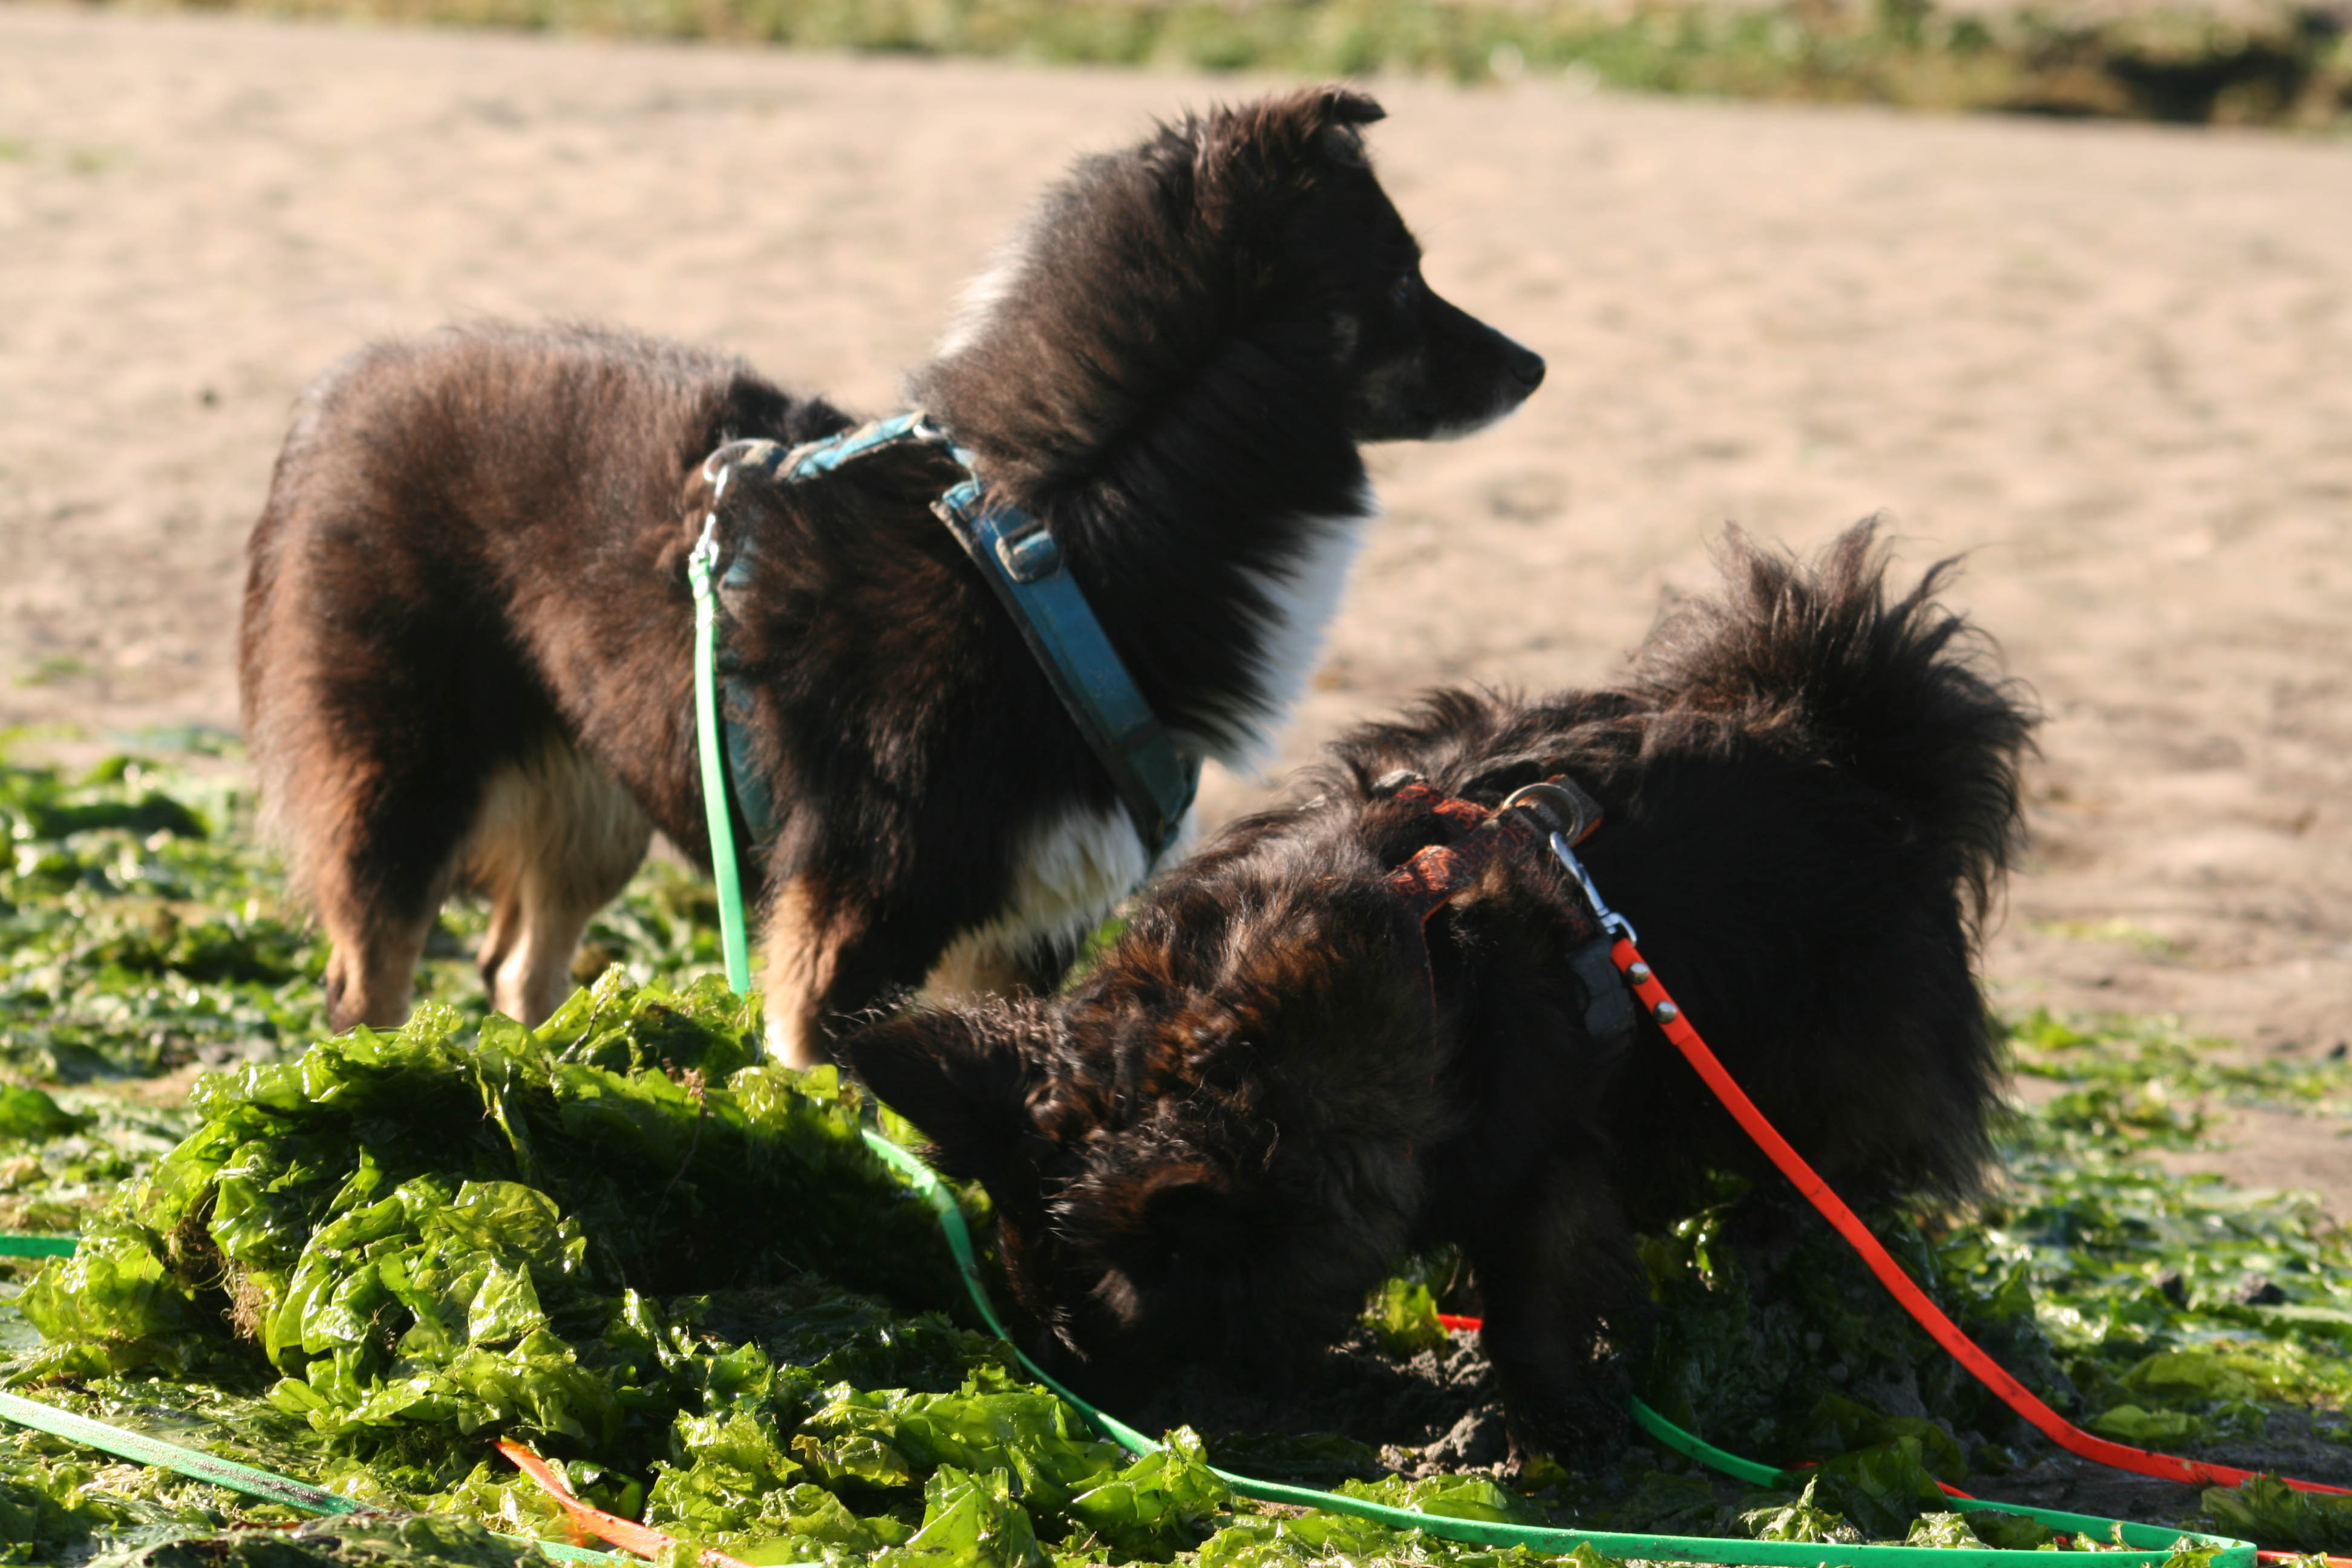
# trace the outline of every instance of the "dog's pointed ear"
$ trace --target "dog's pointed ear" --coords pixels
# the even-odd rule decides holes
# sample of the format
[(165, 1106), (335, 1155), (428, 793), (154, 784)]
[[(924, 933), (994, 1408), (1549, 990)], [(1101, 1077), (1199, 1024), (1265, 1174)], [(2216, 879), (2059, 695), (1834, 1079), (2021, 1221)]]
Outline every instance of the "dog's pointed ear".
[(911, 1122), (931, 1142), (936, 1164), (950, 1176), (979, 1180), (992, 1190), (1012, 1173), (1020, 1146), (1032, 1123), (1027, 1106), (1028, 1069), (1010, 1030), (973, 1011), (943, 1009), (907, 1013), (853, 1033), (836, 1046), (856, 1074), (883, 1102)]
[(1203, 198), (1232, 197), (1237, 183), (1246, 188), (1275, 187), (1299, 176), (1317, 157), (1356, 166), (1365, 163), (1360, 127), (1385, 118), (1385, 110), (1371, 97), (1340, 85), (1329, 85), (1276, 95), (1216, 113), (1199, 124), (1195, 175)]
[(1386, 118), (1386, 110), (1379, 102), (1365, 93), (1337, 84), (1328, 84), (1310, 90), (1313, 130), (1319, 131), (1329, 127), (1356, 126), (1376, 122)]

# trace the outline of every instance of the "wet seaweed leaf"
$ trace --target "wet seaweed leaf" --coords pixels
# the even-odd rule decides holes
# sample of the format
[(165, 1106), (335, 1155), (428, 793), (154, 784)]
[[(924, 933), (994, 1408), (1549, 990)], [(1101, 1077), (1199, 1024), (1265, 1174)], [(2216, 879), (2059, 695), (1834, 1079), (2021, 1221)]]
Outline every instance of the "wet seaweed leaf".
[(1424, 1351), (1443, 1348), (1447, 1342), (1447, 1331), (1439, 1320), (1436, 1300), (1427, 1285), (1420, 1281), (1399, 1278), (1389, 1279), (1374, 1296), (1365, 1318), (1382, 1351), (1395, 1359), (1407, 1359)]
[(1806, 1485), (1809, 1493), (1819, 1488), (1822, 1505), (1850, 1521), (1871, 1539), (1901, 1539), (1922, 1512), (1939, 1510), (1945, 1498), (1921, 1458), (1921, 1445), (1916, 1437), (1903, 1436), (1875, 1447), (1840, 1454), (1822, 1461)]
[(2202, 1499), (2205, 1514), (2218, 1526), (2242, 1537), (2276, 1546), (2319, 1553), (2338, 1553), (2352, 1547), (2352, 1498), (2297, 1491), (2274, 1477), (2264, 1476), (2236, 1488), (2209, 1488)]
[(1819, 1478), (1808, 1479), (1801, 1493), (1792, 1500), (1751, 1510), (1742, 1514), (1741, 1521), (1754, 1537), (1760, 1540), (1795, 1542), (1810, 1543), (1858, 1542), (1863, 1536), (1843, 1516), (1816, 1500)]
[(1973, 1536), (1981, 1543), (2001, 1550), (2037, 1550), (2054, 1539), (2054, 1531), (2031, 1516), (1993, 1509), (1976, 1509), (1960, 1515)]
[(499, 1539), (479, 1525), (446, 1518), (373, 1519), (346, 1516), (308, 1522), (290, 1530), (248, 1530), (195, 1540), (173, 1541), (93, 1558), (89, 1568), (532, 1568), (548, 1561), (534, 1546)]

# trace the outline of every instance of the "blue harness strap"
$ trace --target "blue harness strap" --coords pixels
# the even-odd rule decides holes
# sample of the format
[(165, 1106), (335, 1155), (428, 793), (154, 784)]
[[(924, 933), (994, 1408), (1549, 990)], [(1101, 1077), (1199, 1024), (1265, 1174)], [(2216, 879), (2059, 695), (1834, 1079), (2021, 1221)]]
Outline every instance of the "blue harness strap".
[[(914, 413), (790, 448), (766, 438), (730, 442), (713, 452), (703, 463), (704, 478), (716, 485), (724, 474), (787, 481), (830, 471), (850, 459), (891, 445), (915, 441), (944, 442), (945, 437)], [(772, 840), (777, 828), (769, 774), (752, 752), (754, 709), (752, 686), (741, 678), (740, 658), (722, 640), (719, 655), (719, 713), (728, 773), (729, 801), (740, 838), (755, 846)], [(740, 544), (717, 586), (722, 603), (748, 588), (753, 554), (748, 540)]]
[(1180, 755), (1106, 636), (1080, 586), (1066, 569), (1060, 545), (1045, 523), (1016, 506), (990, 504), (976, 477), (952, 487), (933, 505), (1009, 612), (1060, 700), (1114, 783), (1150, 858), (1155, 859), (1172, 844), (1197, 790), (1201, 764)]
[[(976, 476), (953, 486), (933, 507), (1005, 606), (1060, 700), (1109, 776), (1149, 855), (1154, 860), (1172, 844), (1197, 791), (1200, 762), (1181, 756), (1111, 645), (1079, 585), (1066, 569), (1059, 543), (1042, 521), (1016, 506), (990, 503)], [(729, 443), (706, 458), (704, 475), (714, 482), (725, 472), (789, 482), (829, 473), (857, 458), (900, 444), (940, 447), (970, 475), (972, 455), (918, 411), (791, 448), (765, 439)], [(776, 831), (768, 774), (751, 753), (752, 693), (731, 653), (720, 652), (720, 711), (731, 801), (751, 842), (766, 842)], [(722, 599), (749, 586), (753, 552), (748, 540), (738, 545), (719, 585)]]

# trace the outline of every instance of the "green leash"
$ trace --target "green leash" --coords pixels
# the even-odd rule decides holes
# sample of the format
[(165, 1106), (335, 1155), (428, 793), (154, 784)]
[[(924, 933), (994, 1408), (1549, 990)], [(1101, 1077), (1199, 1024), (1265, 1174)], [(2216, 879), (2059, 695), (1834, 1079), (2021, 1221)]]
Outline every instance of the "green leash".
[(256, 1498), (320, 1514), (335, 1515), (366, 1511), (362, 1504), (311, 1485), (100, 1421), (0, 1390), (0, 1417), (146, 1465), (166, 1468)]
[[(2183, 1532), (2158, 1527), (2021, 1504), (1968, 1498), (1946, 1498), (1954, 1511), (1989, 1510), (2028, 1517), (2050, 1527), (2136, 1547), (2163, 1550), (2188, 1537)], [(1660, 1444), (1731, 1477), (1761, 1487), (1789, 1489), (1801, 1476), (1729, 1453), (1679, 1427), (1636, 1397), (1627, 1401), (1635, 1422)], [(2204, 1542), (2222, 1538), (2194, 1538)]]
[(715, 479), (711, 501), (698, 541), (687, 563), (695, 605), (695, 694), (701, 781), (713, 872), (719, 896), (723, 958), (730, 985), (740, 995), (750, 989), (746, 925), (730, 804), (728, 773), (717, 690), (717, 605), (713, 576), (719, 555), (717, 538), (718, 507), (733, 470), (722, 467)]

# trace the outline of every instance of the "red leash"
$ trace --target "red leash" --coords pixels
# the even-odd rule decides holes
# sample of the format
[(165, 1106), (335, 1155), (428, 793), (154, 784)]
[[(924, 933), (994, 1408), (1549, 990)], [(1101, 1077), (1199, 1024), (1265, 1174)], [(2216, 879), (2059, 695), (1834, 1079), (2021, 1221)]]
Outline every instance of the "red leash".
[[(2145, 1450), (2096, 1436), (2073, 1425), (1995, 1362), (1935, 1304), (1827, 1184), (1777, 1131), (1713, 1054), (1638, 952), (1632, 925), (1604, 903), (1570, 845), (1599, 826), (1599, 809), (1566, 779), (1553, 779), (1547, 786), (1580, 803), (1574, 826), (1559, 820), (1565, 810), (1513, 812), (1513, 807), (1544, 785), (1517, 792), (1489, 815), (1488, 831), (1423, 851), (1390, 878), (1391, 886), (1414, 902), (1424, 920), (1507, 848), (1538, 836), (1531, 816), (1569, 829), (1547, 836), (1550, 852), (1579, 885), (1601, 929), (1615, 935), (1609, 955), (1654, 1021), (1756, 1144), (1843, 1237), (1915, 1321), (2019, 1415), (2068, 1452), (2118, 1469), (2178, 1482), (2236, 1487), (2257, 1477), (2258, 1472)], [(2306, 1492), (2352, 1496), (2350, 1488), (2281, 1477), (2285, 1486)], [(1435, 810), (1456, 827), (1466, 821), (1465, 802), (1442, 798)], [(1440, 1322), (1449, 1328), (1476, 1328), (1481, 1321), (1440, 1314)], [(1440, 794), (1416, 780), (1399, 794), (1399, 798)]]
[[(2113, 1468), (2182, 1483), (2239, 1486), (2259, 1472), (2153, 1452), (2105, 1439), (2076, 1427), (2007, 1372), (1969, 1338), (1933, 1302), (1853, 1212), (1769, 1122), (1723, 1067), (1644, 962), (1630, 937), (1621, 934), (1611, 952), (1619, 968), (1668, 1037), (1759, 1148), (1844, 1238), (1912, 1318), (2009, 1407), (2067, 1451)], [(2352, 1496), (2352, 1489), (2283, 1477), (2285, 1485), (2302, 1491)]]

